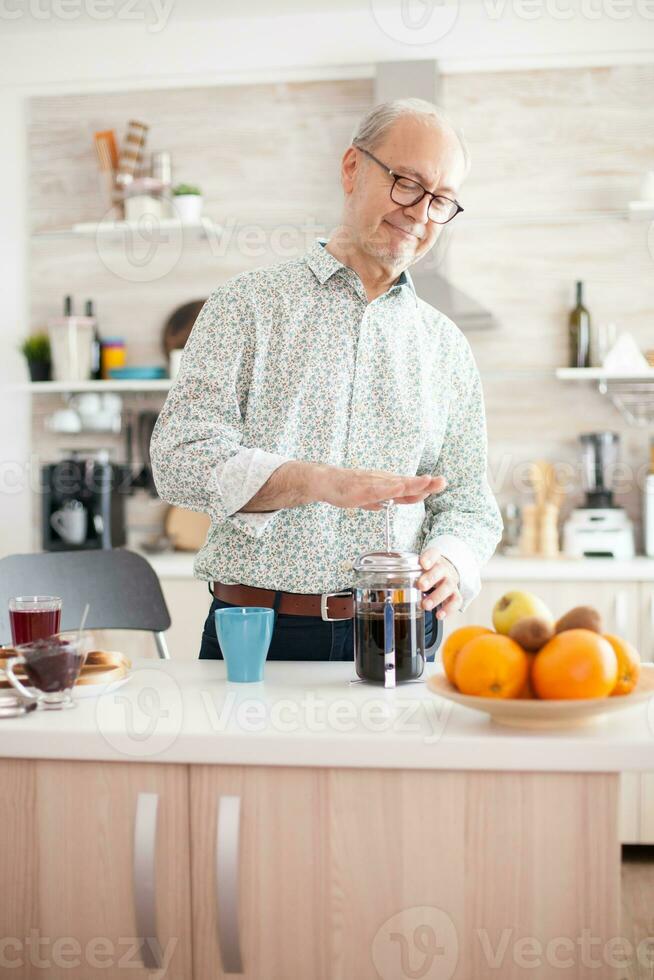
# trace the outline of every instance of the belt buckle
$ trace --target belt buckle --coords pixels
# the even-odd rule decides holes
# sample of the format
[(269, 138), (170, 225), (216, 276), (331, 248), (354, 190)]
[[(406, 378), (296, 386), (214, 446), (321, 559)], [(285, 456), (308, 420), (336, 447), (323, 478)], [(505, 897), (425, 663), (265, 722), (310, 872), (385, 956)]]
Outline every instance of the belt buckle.
[(321, 594), (321, 616), (322, 620), (327, 622), (344, 621), (349, 619), (352, 617), (329, 617), (327, 605), (329, 597), (351, 597), (352, 593), (350, 589), (344, 591), (330, 592)]

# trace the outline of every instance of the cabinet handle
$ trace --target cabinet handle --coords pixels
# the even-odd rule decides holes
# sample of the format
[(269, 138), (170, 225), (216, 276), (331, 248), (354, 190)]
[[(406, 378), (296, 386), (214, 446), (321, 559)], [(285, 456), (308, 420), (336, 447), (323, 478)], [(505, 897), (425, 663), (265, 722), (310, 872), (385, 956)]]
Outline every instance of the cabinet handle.
[(613, 616), (615, 632), (620, 636), (625, 637), (627, 630), (627, 597), (625, 591), (619, 591), (615, 594), (614, 601), (614, 612)]
[(650, 661), (654, 659), (654, 591), (651, 591), (649, 598), (649, 615), (650, 637), (650, 642), (649, 646), (650, 654)]
[(137, 798), (134, 827), (133, 868), (133, 889), (137, 934), (142, 941), (141, 954), (143, 965), (149, 969), (157, 969), (161, 967), (161, 946), (157, 938), (155, 888), (155, 860), (158, 804), (159, 794), (140, 792)]
[(216, 835), (216, 890), (218, 921), (218, 941), (223, 969), (225, 973), (243, 973), (238, 914), (238, 886), (241, 798), (237, 796), (219, 796)]

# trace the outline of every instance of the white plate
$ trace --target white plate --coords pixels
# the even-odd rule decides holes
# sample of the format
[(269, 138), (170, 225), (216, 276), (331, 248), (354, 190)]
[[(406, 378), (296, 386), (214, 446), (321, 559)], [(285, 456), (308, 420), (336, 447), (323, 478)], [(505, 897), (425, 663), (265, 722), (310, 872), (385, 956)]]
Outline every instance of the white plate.
[(75, 685), (73, 689), (73, 700), (97, 696), (111, 690), (116, 689), (124, 684), (131, 678), (132, 674), (130, 673), (125, 676), (102, 683), (95, 684)]

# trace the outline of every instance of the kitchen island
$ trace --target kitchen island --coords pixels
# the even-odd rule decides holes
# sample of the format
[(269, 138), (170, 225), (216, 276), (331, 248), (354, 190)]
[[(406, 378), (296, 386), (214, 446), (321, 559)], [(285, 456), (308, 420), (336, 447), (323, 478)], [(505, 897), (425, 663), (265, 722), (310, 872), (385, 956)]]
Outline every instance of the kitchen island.
[(47, 977), (125, 976), (119, 961), (141, 964), (129, 976), (148, 976), (148, 967), (165, 966), (157, 975), (184, 980), (238, 974), (258, 980), (427, 978), (610, 977), (620, 976), (618, 797), (619, 771), (652, 768), (652, 718), (649, 702), (590, 727), (562, 732), (529, 732), (495, 726), (484, 716), (433, 696), (421, 681), (389, 690), (353, 682), (353, 666), (341, 663), (268, 663), (263, 684), (227, 684), (222, 663), (140, 660), (125, 684), (62, 712), (39, 711), (3, 722), (0, 732), (2, 781), (3, 879), (2, 936), (15, 938), (5, 955), (15, 977), (43, 976), (29, 962), (25, 936), (46, 936), (39, 955), (52, 957), (57, 938), (79, 953), (78, 963), (53, 966)]

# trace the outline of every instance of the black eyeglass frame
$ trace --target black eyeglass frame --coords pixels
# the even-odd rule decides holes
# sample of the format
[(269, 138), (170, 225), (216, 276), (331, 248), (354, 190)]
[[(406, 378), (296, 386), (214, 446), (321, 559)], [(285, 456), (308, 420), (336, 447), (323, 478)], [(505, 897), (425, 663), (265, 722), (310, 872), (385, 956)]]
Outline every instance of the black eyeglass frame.
[[(393, 183), (390, 189), (390, 195), (392, 202), (405, 207), (412, 207), (421, 201), (427, 194), (431, 199), (428, 206), (427, 213), (430, 221), (440, 225), (443, 225), (448, 223), (461, 212), (465, 210), (456, 199), (452, 199), (443, 194), (435, 194), (425, 189), (420, 182), (411, 177), (395, 172), (365, 148), (353, 142), (353, 146), (371, 159), (386, 172), (389, 176), (393, 178)], [(397, 182), (399, 179), (412, 182), (420, 188), (422, 192), (413, 202), (409, 204), (398, 201), (393, 197), (393, 191)], [(446, 200), (457, 208), (445, 221), (438, 221), (429, 215), (429, 211), (432, 201), (437, 199)]]

